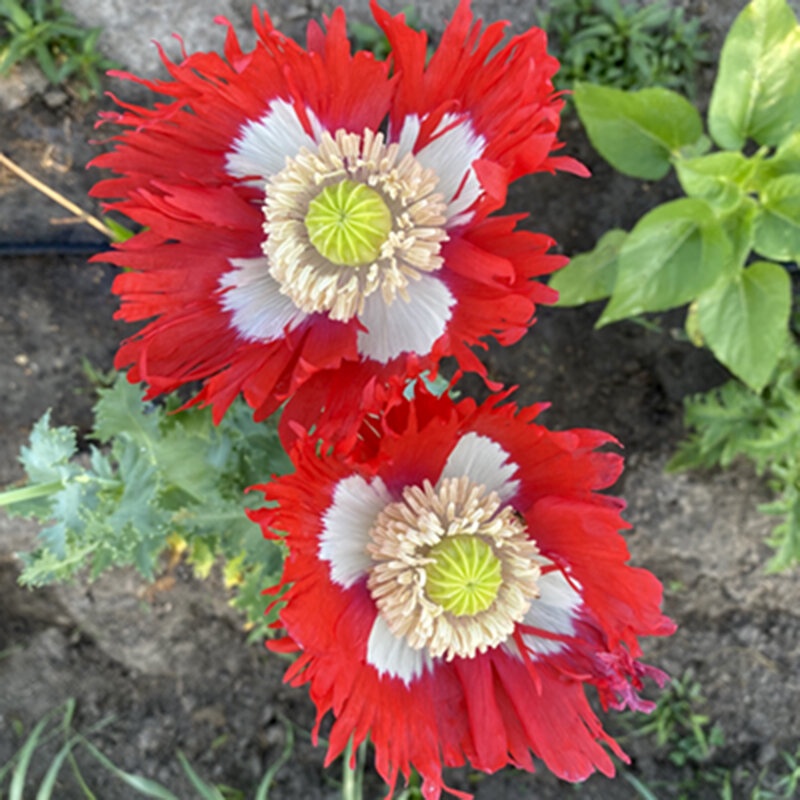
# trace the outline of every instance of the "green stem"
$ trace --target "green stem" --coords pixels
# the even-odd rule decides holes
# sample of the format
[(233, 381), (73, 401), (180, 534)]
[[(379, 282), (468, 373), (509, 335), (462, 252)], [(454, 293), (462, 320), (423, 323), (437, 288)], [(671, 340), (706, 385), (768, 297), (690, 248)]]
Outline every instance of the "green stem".
[(355, 757), (355, 763), (351, 766), (353, 759), (353, 739), (351, 738), (346, 747), (343, 758), (342, 800), (363, 800), (363, 782), (367, 743), (366, 738), (358, 747)]
[(54, 494), (63, 488), (64, 482), (60, 480), (41, 484), (34, 484), (15, 489), (10, 490), (0, 493), (0, 507), (45, 497)]

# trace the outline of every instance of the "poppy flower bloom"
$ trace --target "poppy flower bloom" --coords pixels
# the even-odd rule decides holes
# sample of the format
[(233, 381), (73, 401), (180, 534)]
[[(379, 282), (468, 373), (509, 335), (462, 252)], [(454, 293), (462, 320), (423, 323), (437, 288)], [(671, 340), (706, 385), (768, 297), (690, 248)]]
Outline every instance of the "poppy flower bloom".
[(650, 572), (627, 565), (629, 554), (619, 530), (631, 527), (620, 517), (623, 501), (597, 492), (613, 484), (622, 470), (621, 456), (598, 449), (616, 442), (609, 434), (584, 429), (553, 433), (532, 421), (543, 406), (520, 409), (493, 398), (479, 407), (471, 399), (455, 403), (420, 390), (414, 400), (397, 402), (383, 417), (366, 419), (349, 454), (300, 436), (291, 456), (297, 471), (261, 487), (272, 506), (252, 513), (267, 537), (283, 539), (288, 549), (276, 603), (283, 603), (278, 624), (288, 635), (269, 647), (300, 654), (285, 676), (294, 685), (309, 683), (319, 722), (329, 710), (335, 717), (329, 739), (328, 763), (341, 752), (352, 736), (356, 745), (369, 735), (375, 747), (377, 770), (391, 786), (414, 767), (422, 776), (424, 797), (437, 799), (444, 788), (442, 766), (470, 765), (490, 773), (508, 764), (531, 771), (536, 755), (560, 778), (578, 782), (597, 769), (609, 776), (615, 771), (607, 748), (625, 760), (619, 746), (604, 732), (585, 695), (585, 686), (594, 686), (604, 707), (646, 710), (653, 706), (638, 697), (644, 675), (662, 684), (666, 675), (639, 662), (638, 636), (672, 634), (675, 625), (660, 613), (661, 585)]
[(98, 259), (126, 268), (113, 285), (122, 302), (117, 317), (133, 322), (150, 321), (122, 345), (115, 362), (134, 380), (148, 383), (150, 397), (198, 380), (203, 385), (195, 401), (212, 405), (216, 422), (240, 391), (261, 420), (305, 386), (305, 393), (285, 417), (309, 422), (348, 390), (347, 410), (358, 409), (362, 392), (395, 377), (435, 369), (441, 357), (455, 355), (463, 369), (482, 370), (470, 347), (491, 335), (506, 344), (518, 340), (531, 324), (536, 303), (553, 301), (555, 293), (534, 279), (561, 266), (565, 259), (547, 252), (553, 243), (547, 236), (514, 230), (519, 216), (487, 216), (504, 204), (507, 184), (525, 174), (560, 169), (587, 174), (573, 159), (555, 156), (561, 102), (550, 83), (559, 63), (546, 53), (545, 32), (534, 28), (503, 45), (504, 23), (482, 27), (462, 1), (427, 65), (427, 36), (375, 6), (373, 11), (394, 49), (390, 64), (361, 51), (351, 55), (343, 10), (335, 10), (324, 29), (310, 24), (307, 50), (277, 32), (266, 14), (253, 16), (258, 39), (253, 51), (243, 52), (229, 23), (224, 53), (195, 53), (174, 64), (162, 53), (169, 80), (148, 80), (117, 72), (166, 98), (151, 109), (118, 101), (122, 110), (103, 114), (104, 120), (127, 128), (113, 139), (115, 147), (92, 162), (118, 174), (95, 185), (92, 194), (146, 229)]

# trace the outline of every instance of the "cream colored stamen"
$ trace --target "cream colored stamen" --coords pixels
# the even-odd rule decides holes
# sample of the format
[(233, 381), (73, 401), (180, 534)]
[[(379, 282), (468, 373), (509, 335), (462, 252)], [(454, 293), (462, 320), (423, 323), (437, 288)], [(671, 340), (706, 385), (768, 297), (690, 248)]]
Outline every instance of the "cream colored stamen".
[(526, 527), (511, 506), (501, 506), (499, 495), (471, 482), (468, 477), (442, 479), (435, 489), (430, 482), (404, 489), (402, 500), (387, 505), (380, 513), (370, 533), (371, 541), (367, 548), (375, 563), (368, 576), (368, 587), (381, 615), (394, 635), (405, 637), (412, 649), (426, 649), (431, 657), (471, 657), (505, 641), (539, 594), (537, 582), (541, 572), (536, 544), (528, 538)]
[[(264, 207), (266, 239), (263, 248), (270, 261), (270, 272), (297, 307), (309, 313), (326, 311), (332, 319), (346, 321), (363, 312), (365, 299), (376, 291), (381, 291), (384, 302), (391, 304), (399, 297), (408, 301), (407, 287), (410, 281), (419, 279), (421, 274), (437, 270), (442, 266), (441, 245), (448, 238), (444, 229), (446, 205), (437, 190), (438, 178), (434, 171), (425, 168), (409, 153), (400, 157), (398, 144), (386, 145), (382, 134), (366, 130), (360, 135), (338, 130), (334, 136), (323, 132), (317, 151), (312, 152), (305, 148), (268, 182)], [(351, 192), (353, 183), (368, 187), (374, 210), (378, 200), (389, 210), (390, 224), (381, 219), (376, 229), (381, 233), (371, 235), (369, 246), (353, 252), (314, 247), (312, 237), (320, 244), (318, 217), (312, 213), (310, 226), (308, 221), (310, 205), (330, 187), (341, 186)]]

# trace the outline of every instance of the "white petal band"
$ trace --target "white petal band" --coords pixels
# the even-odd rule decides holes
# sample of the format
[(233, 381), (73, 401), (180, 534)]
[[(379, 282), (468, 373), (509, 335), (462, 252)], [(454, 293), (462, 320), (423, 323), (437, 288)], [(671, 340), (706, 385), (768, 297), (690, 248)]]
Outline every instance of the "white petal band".
[(229, 174), (238, 178), (252, 178), (249, 182), (263, 188), (267, 180), (285, 167), (287, 158), (296, 156), (303, 146), (315, 150), (323, 130), (319, 121), (310, 109), (305, 111), (313, 131), (313, 137), (308, 135), (298, 117), (292, 104), (280, 99), (272, 102), (267, 112), (258, 120), (250, 120), (243, 127), (226, 159), (226, 168)]
[(296, 307), (292, 300), (280, 292), (280, 286), (269, 272), (269, 262), (265, 257), (248, 259), (230, 259), (231, 270), (222, 274), (219, 281), (220, 306), (231, 315), (232, 324), (241, 337), (248, 341), (271, 341), (283, 336), (286, 328), (296, 328), (308, 315)]
[(391, 677), (400, 678), (407, 686), (416, 678), (421, 676), (425, 669), (432, 669), (433, 661), (424, 649), (418, 650), (411, 648), (404, 637), (396, 637), (389, 629), (380, 613), (374, 621), (368, 642), (367, 651), (367, 662), (377, 669), (379, 675), (386, 674)]
[[(574, 621), (578, 614), (582, 603), (582, 597), (558, 569), (542, 575), (539, 582), (540, 597), (532, 602), (530, 609), (523, 619), (523, 624), (555, 634), (567, 636), (572, 636), (575, 631)], [(544, 656), (556, 654), (565, 648), (566, 644), (560, 640), (523, 634), (523, 640), (533, 656)]]
[(319, 556), (330, 564), (331, 580), (347, 589), (366, 575), (373, 562), (366, 548), (370, 540), (370, 531), (379, 513), (393, 500), (381, 478), (375, 478), (371, 483), (356, 474), (340, 480), (334, 491), (333, 501), (323, 516), (323, 530), (320, 537)]
[(375, 293), (366, 298), (363, 313), (359, 315), (359, 319), (367, 329), (358, 333), (357, 346), (360, 354), (384, 364), (404, 352), (415, 352), (423, 355), (429, 353), (434, 344), (445, 332), (447, 323), (452, 315), (451, 309), (456, 300), (440, 279), (430, 274), (422, 274), (419, 279), (410, 283), (406, 290), (409, 297), (408, 301), (399, 296), (388, 306), (381, 294)]
[[(472, 165), (474, 161), (482, 157), (486, 143), (484, 137), (476, 133), (469, 121), (454, 114), (445, 114), (430, 142), (416, 153), (415, 157), (424, 167), (434, 170), (439, 177), (438, 191), (442, 193), (447, 204), (447, 228), (466, 223), (472, 216), (465, 211), (481, 196), (482, 190)], [(422, 124), (417, 116), (408, 116), (397, 139), (402, 152), (412, 152)]]
[(495, 491), (503, 502), (508, 502), (516, 493), (519, 487), (519, 480), (512, 480), (519, 466), (510, 460), (510, 455), (496, 442), (486, 436), (471, 432), (462, 436), (451, 452), (444, 466), (440, 479), (467, 476), (473, 483), (485, 486), (488, 492)]

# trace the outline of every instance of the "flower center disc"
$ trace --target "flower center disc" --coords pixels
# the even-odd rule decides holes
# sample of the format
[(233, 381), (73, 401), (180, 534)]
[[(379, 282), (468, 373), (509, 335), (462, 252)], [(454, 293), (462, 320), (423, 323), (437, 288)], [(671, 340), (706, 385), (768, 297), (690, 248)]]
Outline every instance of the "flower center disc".
[(310, 203), (305, 223), (310, 241), (320, 254), (329, 261), (337, 265), (355, 266), (372, 262), (380, 256), (381, 248), (392, 228), (392, 214), (377, 192), (362, 184), (349, 180), (344, 180), (322, 190)]
[(387, 504), (374, 521), (367, 550), (374, 561), (366, 584), (387, 627), (397, 637), (404, 637), (412, 649), (425, 649), (430, 657), (471, 657), (507, 640), (529, 609), (532, 600), (539, 596), (538, 580), (541, 573), (538, 546), (528, 537), (527, 528), (511, 506), (502, 504), (498, 495), (464, 477), (441, 479), (435, 487), (427, 480), (420, 486), (406, 486), (401, 500)]
[(490, 546), (480, 538), (473, 536), (456, 536), (440, 542), (429, 551), (428, 556), (434, 562), (426, 567), (426, 592), (429, 598), (456, 616), (472, 616), (489, 608), (496, 598), (502, 581), (502, 567), (500, 559), (495, 556)]
[(438, 188), (439, 176), (419, 163), (412, 153), (401, 154), (399, 143), (385, 144), (383, 134), (367, 130), (360, 135), (340, 130), (333, 135), (324, 132), (315, 151), (304, 148), (267, 182), (264, 208), (266, 237), (261, 246), (269, 262), (269, 272), (296, 307), (308, 313), (326, 312), (331, 320), (347, 321), (364, 312), (366, 299), (378, 292), (385, 305), (409, 299), (408, 284), (442, 267), (441, 245), (448, 238), (445, 229), (447, 207)]

